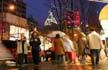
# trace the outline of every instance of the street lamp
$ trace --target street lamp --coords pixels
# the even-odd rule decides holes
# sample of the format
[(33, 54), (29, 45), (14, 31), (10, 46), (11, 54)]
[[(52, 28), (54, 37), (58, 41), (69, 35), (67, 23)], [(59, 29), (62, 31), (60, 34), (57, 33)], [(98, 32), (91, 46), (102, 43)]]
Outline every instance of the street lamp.
[(88, 27), (90, 25), (86, 24), (85, 27)]
[(13, 11), (15, 8), (16, 7), (12, 4), (10, 5), (9, 6), (9, 10)]

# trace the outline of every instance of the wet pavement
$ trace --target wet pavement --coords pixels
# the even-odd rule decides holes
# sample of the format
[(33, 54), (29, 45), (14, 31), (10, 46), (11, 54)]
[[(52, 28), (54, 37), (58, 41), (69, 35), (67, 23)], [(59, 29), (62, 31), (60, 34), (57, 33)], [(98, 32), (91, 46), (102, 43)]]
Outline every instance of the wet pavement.
[(12, 66), (0, 65), (0, 70), (108, 70), (108, 60), (107, 60), (103, 62), (99, 62), (101, 63), (97, 65), (86, 65), (88, 64), (84, 65), (85, 64), (81, 65), (83, 64), (79, 65), (75, 64), (62, 66), (58, 66), (57, 64), (53, 64), (48, 62), (44, 62), (42, 63), (38, 66), (33, 64), (28, 64), (20, 66)]
[(108, 70), (108, 58), (107, 57), (105, 58), (100, 60), (99, 64), (97, 65), (91, 65), (91, 64), (86, 62), (86, 64), (79, 64), (81, 63), (73, 64), (69, 65), (71, 64), (63, 65), (52, 64), (51, 62), (42, 62), (38, 65), (40, 66), (35, 65), (32, 63), (30, 63), (19, 66), (15, 64), (14, 66), (10, 66), (13, 64), (9, 64), (7, 65), (0, 62), (0, 70)]

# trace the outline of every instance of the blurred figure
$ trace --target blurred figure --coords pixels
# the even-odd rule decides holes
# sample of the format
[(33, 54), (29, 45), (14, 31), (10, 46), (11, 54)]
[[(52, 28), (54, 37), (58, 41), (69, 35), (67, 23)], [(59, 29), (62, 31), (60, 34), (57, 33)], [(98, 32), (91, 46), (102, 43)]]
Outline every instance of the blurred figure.
[(12, 54), (6, 47), (3, 43), (1, 39), (1, 35), (0, 37), (0, 53), (1, 51), (0, 56), (0, 62), (3, 62), (1, 61), (5, 62), (3, 60), (13, 60), (14, 58)]
[(85, 61), (85, 55), (84, 51), (87, 46), (87, 36), (82, 32), (81, 31), (78, 39), (78, 43), (77, 41), (78, 45), (78, 54), (79, 58), (83, 64)]
[(70, 63), (74, 63), (76, 58), (75, 48), (74, 47), (73, 43), (70, 39), (69, 36), (65, 35), (67, 36), (63, 37), (63, 39), (65, 47), (64, 46), (66, 54), (66, 58), (69, 64)]
[[(91, 31), (88, 35), (88, 44), (91, 54), (90, 53), (91, 57), (92, 65), (93, 63), (94, 65), (96, 60), (96, 64), (98, 64), (99, 62), (99, 57), (100, 49), (103, 47), (102, 42), (100, 38), (100, 35), (96, 32), (94, 28), (91, 28), (90, 31)], [(94, 58), (96, 54), (96, 59), (95, 61)]]
[(56, 58), (54, 57), (56, 57), (55, 53), (55, 49), (53, 45), (50, 49), (51, 53), (51, 60), (54, 65)]
[(32, 55), (34, 63), (34, 64), (38, 65), (40, 61), (40, 54), (39, 53), (41, 50), (40, 46), (41, 42), (39, 36), (37, 32), (34, 32), (31, 34), (30, 45), (32, 48)]
[(24, 33), (21, 33), (21, 37), (20, 35), (21, 39), (17, 41), (17, 48), (18, 58), (18, 62), (21, 66), (23, 63), (27, 63), (27, 58), (28, 50), (28, 46), (26, 40), (26, 36), (25, 38)]
[(62, 39), (61, 39), (59, 34), (56, 34), (56, 36), (54, 40), (54, 43), (55, 53), (57, 57), (57, 61), (59, 65), (62, 64), (63, 64), (63, 56), (65, 55), (64, 44)]

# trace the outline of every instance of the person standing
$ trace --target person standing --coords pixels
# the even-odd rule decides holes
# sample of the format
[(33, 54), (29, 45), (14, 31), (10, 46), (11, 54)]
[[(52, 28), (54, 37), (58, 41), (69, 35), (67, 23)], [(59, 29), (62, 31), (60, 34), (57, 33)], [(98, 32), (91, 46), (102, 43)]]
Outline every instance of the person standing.
[[(91, 61), (92, 61), (92, 63), (94, 65), (96, 63), (97, 64), (99, 63), (99, 54), (100, 54), (100, 49), (103, 47), (102, 42), (100, 38), (100, 35), (96, 32), (94, 28), (92, 28), (90, 29), (90, 32), (87, 37), (88, 38), (88, 47), (89, 47), (90, 51), (91, 54), (90, 55), (91, 56)], [(94, 58), (96, 54), (96, 60)], [(96, 61), (96, 62), (95, 62)]]
[(63, 64), (63, 56), (65, 55), (64, 44), (62, 39), (61, 39), (59, 34), (56, 34), (56, 36), (54, 40), (54, 43), (55, 53), (57, 57), (57, 63), (60, 64), (58, 65)]
[(30, 39), (32, 35), (35, 31), (35, 33), (39, 33), (37, 27), (34, 27), (30, 33)]
[(40, 61), (40, 54), (39, 53), (41, 50), (40, 46), (41, 42), (39, 36), (37, 32), (34, 32), (31, 34), (30, 45), (32, 48), (32, 55), (34, 63), (34, 64), (38, 65)]
[(21, 66), (23, 63), (27, 63), (27, 58), (28, 50), (28, 46), (26, 40), (26, 36), (25, 38), (24, 33), (21, 33), (21, 37), (20, 35), (21, 39), (17, 41), (17, 48), (18, 58), (18, 62)]

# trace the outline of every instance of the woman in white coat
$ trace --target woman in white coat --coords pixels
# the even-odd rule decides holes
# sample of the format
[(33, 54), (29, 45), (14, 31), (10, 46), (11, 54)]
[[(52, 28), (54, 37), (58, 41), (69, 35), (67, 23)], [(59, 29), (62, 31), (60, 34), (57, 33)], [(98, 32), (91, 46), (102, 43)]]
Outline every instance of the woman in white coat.
[(69, 61), (67, 62), (72, 63), (73, 63), (74, 60), (75, 62), (76, 56), (74, 45), (72, 41), (70, 40), (69, 36), (65, 36), (64, 38), (63, 36), (63, 39), (65, 47), (63, 48), (65, 48), (66, 56), (67, 57), (69, 57)]
[(27, 63), (27, 59), (28, 49), (27, 45), (28, 47), (26, 40), (26, 36), (25, 38), (24, 33), (21, 33), (21, 40), (18, 40), (17, 43), (17, 50), (18, 58), (18, 62), (21, 66), (23, 63)]

